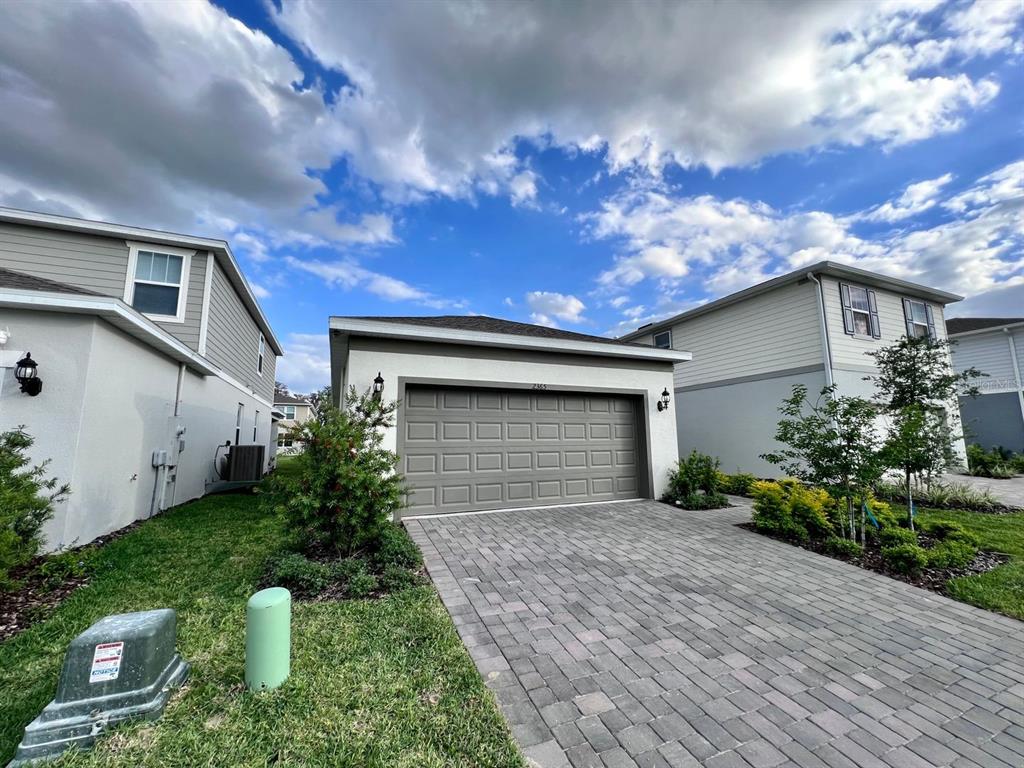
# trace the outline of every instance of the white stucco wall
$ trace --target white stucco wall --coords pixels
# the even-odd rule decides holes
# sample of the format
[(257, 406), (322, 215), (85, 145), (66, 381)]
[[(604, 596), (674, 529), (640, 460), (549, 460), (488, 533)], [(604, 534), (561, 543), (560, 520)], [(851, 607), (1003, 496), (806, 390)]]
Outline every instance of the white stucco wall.
[[(369, 387), (379, 371), (385, 380), (384, 398), (394, 398), (398, 377), (446, 381), (464, 381), (469, 385), (482, 382), (500, 387), (512, 384), (544, 384), (549, 387), (580, 391), (618, 390), (625, 391), (645, 390), (647, 395), (646, 423), (651, 449), (651, 465), (655, 497), (660, 497), (665, 490), (668, 472), (678, 461), (678, 451), (675, 416), (670, 412), (658, 412), (656, 404), (664, 389), (673, 390), (673, 374), (670, 364), (665, 364), (658, 370), (622, 366), (622, 362), (562, 354), (540, 355), (533, 353), (512, 354), (508, 353), (489, 354), (478, 349), (448, 345), (421, 345), (425, 351), (417, 351), (415, 344), (390, 344), (364, 340), (352, 340), (343, 381), (361, 391)], [(385, 436), (385, 448), (396, 450), (398, 432), (390, 428)], [(594, 363), (579, 364), (585, 359)]]
[(234, 439), (237, 403), (245, 405), (241, 443), (251, 443), (254, 416), (260, 410), (256, 441), (269, 446), (271, 429), (270, 405), (218, 377), (185, 373), (178, 417), (174, 416), (179, 364), (101, 320), (84, 315), (6, 309), (0, 315), (0, 327), (9, 327), (12, 334), (2, 361), (17, 359), (11, 352), (29, 351), (38, 363), (44, 391), (34, 398), (21, 393), (10, 368), (0, 368), (0, 431), (23, 425), (36, 440), (31, 453), (34, 461), (52, 460), (46, 473), (72, 485), (72, 496), (57, 509), (44, 530), (49, 550), (82, 544), (151, 514), (155, 490), (159, 498), (163, 477), (152, 465), (152, 450), (165, 449), (173, 463), (177, 452), (176, 428), (185, 426), (185, 449), (177, 458), (179, 466), (164, 489), (162, 508), (202, 496), (215, 478), (212, 461), (217, 444)]

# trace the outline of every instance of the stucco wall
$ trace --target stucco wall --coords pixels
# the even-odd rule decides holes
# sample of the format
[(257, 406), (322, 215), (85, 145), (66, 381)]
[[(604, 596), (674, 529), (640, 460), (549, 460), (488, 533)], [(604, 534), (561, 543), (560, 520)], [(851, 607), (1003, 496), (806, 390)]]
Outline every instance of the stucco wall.
[[(651, 451), (651, 470), (656, 498), (664, 492), (668, 473), (678, 460), (675, 420), (671, 413), (657, 412), (656, 403), (664, 389), (672, 389), (673, 374), (670, 364), (639, 364), (605, 358), (486, 349), (462, 346), (423, 343), (391, 342), (386, 340), (353, 338), (350, 343), (344, 382), (362, 391), (371, 385), (379, 371), (385, 380), (385, 398), (394, 398), (398, 377), (446, 381), (485, 382), (499, 387), (514, 384), (540, 384), (579, 391), (598, 390), (645, 390), (647, 394), (646, 422)], [(390, 429), (385, 436), (385, 447), (394, 451), (397, 443), (396, 429)]]
[(778, 446), (773, 438), (779, 418), (778, 408), (784, 399), (790, 396), (794, 385), (804, 384), (812, 397), (825, 385), (824, 372), (820, 371), (697, 389), (677, 391), (675, 415), (679, 437), (679, 453), (684, 456), (695, 450), (720, 458), (722, 471), (730, 473), (739, 471), (752, 473), (760, 477), (775, 477), (782, 474), (775, 466), (761, 459), (759, 455), (775, 450)]
[(185, 373), (179, 417), (174, 416), (179, 364), (103, 321), (89, 316), (20, 310), (0, 312), (0, 325), (11, 329), (7, 351), (31, 351), (44, 384), (42, 394), (33, 398), (21, 393), (10, 368), (0, 368), (0, 430), (23, 426), (36, 440), (31, 453), (35, 462), (49, 459), (48, 475), (72, 484), (72, 493), (44, 529), (48, 548), (55, 549), (82, 544), (151, 514), (155, 489), (158, 497), (163, 478), (152, 466), (152, 450), (166, 449), (173, 464), (177, 445), (176, 426), (185, 426), (185, 450), (178, 459), (177, 479), (165, 488), (163, 508), (203, 495), (214, 478), (213, 457), (217, 444), (233, 438), (237, 403), (245, 404), (242, 443), (251, 443), (253, 420), (259, 409), (258, 442), (270, 444), (270, 407), (221, 379)]
[(961, 413), (968, 436), (968, 443), (979, 445), (987, 450), (999, 446), (1018, 452), (1024, 452), (1024, 425), (1019, 398), (1017, 392), (1000, 392), (980, 395), (976, 398), (961, 398), (960, 405)]

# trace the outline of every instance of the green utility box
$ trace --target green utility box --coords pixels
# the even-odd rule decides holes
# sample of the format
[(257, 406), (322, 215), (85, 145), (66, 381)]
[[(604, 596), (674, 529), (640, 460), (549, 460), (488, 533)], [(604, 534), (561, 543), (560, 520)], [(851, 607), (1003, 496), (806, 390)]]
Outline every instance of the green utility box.
[(187, 677), (189, 667), (176, 651), (176, 612), (171, 608), (109, 616), (96, 623), (72, 641), (66, 654), (55, 698), (27, 728), (9, 768), (55, 758), (70, 747), (89, 748), (106, 728), (130, 719), (156, 719), (162, 714), (172, 689), (181, 685)]

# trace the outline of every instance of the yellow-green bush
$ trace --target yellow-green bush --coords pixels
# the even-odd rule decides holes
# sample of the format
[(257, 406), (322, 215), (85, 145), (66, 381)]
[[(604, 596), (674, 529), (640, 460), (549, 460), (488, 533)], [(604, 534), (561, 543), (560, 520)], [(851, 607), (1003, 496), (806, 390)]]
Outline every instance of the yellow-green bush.
[(834, 501), (824, 490), (806, 487), (794, 480), (786, 479), (778, 481), (758, 481), (753, 484), (751, 491), (754, 501), (753, 524), (758, 531), (768, 535), (802, 543), (807, 541), (824, 539), (833, 534), (833, 525), (830, 519), (830, 513), (835, 507)]

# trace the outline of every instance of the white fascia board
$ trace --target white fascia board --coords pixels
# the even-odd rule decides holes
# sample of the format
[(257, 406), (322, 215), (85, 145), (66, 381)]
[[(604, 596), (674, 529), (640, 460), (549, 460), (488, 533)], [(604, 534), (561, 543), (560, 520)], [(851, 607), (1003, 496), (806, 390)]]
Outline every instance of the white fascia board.
[(671, 363), (684, 362), (693, 360), (690, 352), (620, 344), (524, 336), (518, 335), (421, 326), (417, 325), (339, 317), (330, 317), (329, 330), (354, 335), (495, 347), (573, 354), (580, 354)]
[(219, 375), (219, 371), (181, 342), (120, 300), (113, 297), (93, 296), (11, 289), (1, 289), (0, 294), (0, 307), (15, 309), (26, 309), (95, 315), (103, 318), (112, 324), (175, 360), (183, 363), (201, 375)]
[(238, 291), (243, 302), (254, 318), (277, 356), (285, 354), (281, 346), (226, 241), (75, 218), (0, 207), (0, 221), (31, 226), (42, 227), (124, 239), (138, 243), (153, 244), (212, 252), (225, 269), (231, 283)]

